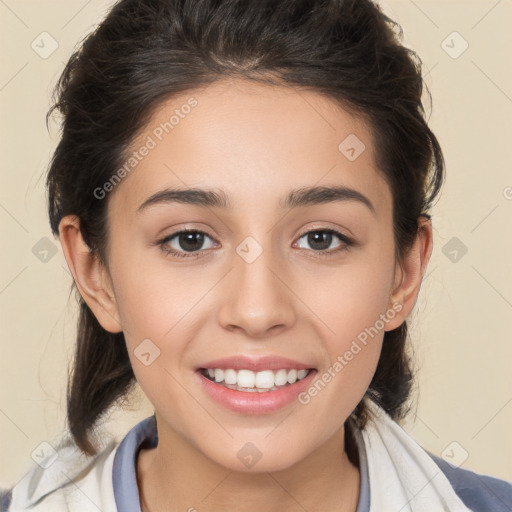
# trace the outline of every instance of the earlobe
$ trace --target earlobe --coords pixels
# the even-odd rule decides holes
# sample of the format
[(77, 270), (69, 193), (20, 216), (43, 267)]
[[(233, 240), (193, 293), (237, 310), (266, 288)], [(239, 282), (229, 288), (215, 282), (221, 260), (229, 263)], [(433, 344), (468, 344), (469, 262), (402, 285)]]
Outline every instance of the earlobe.
[(69, 215), (62, 218), (59, 224), (59, 237), (68, 266), (73, 276), (76, 285), (81, 295), (103, 328), (112, 333), (117, 333), (123, 331), (111, 279), (107, 270), (98, 257), (93, 254), (83, 238), (80, 228), (80, 221), (78, 217), (73, 215)]
[(418, 229), (415, 241), (410, 249), (404, 257), (402, 262), (397, 264), (396, 275), (393, 292), (390, 297), (389, 306), (397, 310), (397, 304), (401, 305), (400, 311), (386, 326), (387, 331), (392, 330), (400, 326), (405, 320), (415, 305), (419, 292), (424, 272), (430, 258), (432, 251), (432, 225), (429, 217), (421, 217), (418, 221)]

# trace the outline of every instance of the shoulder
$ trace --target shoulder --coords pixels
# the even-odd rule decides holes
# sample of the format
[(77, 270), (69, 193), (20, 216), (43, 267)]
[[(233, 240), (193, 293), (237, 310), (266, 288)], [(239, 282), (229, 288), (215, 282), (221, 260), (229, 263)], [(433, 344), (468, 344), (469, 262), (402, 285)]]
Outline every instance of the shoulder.
[(8, 511), (12, 496), (12, 489), (3, 489), (5, 490), (0, 489), (0, 512), (4, 512)]
[(0, 512), (7, 512), (54, 512), (71, 510), (78, 512), (93, 510), (115, 510), (112, 482), (112, 466), (115, 453), (119, 443), (112, 439), (102, 442), (98, 453), (93, 456), (86, 456), (70, 439), (66, 439), (50, 454), (42, 458), (38, 463), (34, 463), (27, 473), (11, 488), (0, 492)]
[(496, 478), (458, 467), (453, 466), (441, 458), (427, 451), (428, 454), (434, 461), (448, 479), (453, 488), (459, 497), (469, 509), (475, 512), (510, 512), (512, 509), (512, 484), (508, 481)]

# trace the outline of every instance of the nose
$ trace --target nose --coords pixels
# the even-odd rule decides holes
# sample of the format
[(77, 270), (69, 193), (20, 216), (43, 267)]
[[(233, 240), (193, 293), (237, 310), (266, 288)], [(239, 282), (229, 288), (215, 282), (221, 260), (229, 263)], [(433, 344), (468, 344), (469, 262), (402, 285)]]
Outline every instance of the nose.
[(287, 274), (282, 267), (282, 263), (272, 258), (271, 251), (265, 249), (255, 261), (249, 262), (236, 253), (234, 257), (234, 268), (230, 273), (221, 292), (222, 298), (221, 306), (218, 311), (218, 320), (222, 327), (231, 331), (241, 330), (250, 338), (263, 338), (289, 328), (296, 322), (296, 314), (293, 301), (293, 295), (288, 282)]

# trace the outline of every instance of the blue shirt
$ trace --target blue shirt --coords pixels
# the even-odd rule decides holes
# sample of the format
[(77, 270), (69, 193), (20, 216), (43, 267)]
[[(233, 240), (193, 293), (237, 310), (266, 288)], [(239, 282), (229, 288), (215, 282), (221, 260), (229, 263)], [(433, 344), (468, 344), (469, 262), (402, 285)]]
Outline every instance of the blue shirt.
[[(118, 510), (125, 512), (141, 512), (139, 496), (135, 470), (138, 452), (141, 447), (152, 448), (156, 446), (158, 441), (155, 416), (150, 416), (130, 430), (121, 443), (116, 453), (113, 466), (113, 480), (114, 496)], [(357, 437), (360, 460), (361, 484), (358, 506), (356, 512), (369, 512), (369, 482), (364, 443)]]
[[(113, 468), (113, 480), (114, 496), (118, 510), (125, 512), (141, 512), (136, 475), (136, 464), (139, 448), (154, 448), (158, 441), (155, 416), (151, 416), (142, 421), (132, 428), (122, 441), (116, 453)], [(512, 512), (512, 486), (509, 482), (452, 466), (439, 457), (427, 452), (449, 480), (456, 493), (466, 506), (476, 512)], [(356, 512), (369, 512), (370, 504), (370, 490), (365, 446), (360, 434), (356, 430), (355, 435), (358, 448), (361, 480), (358, 506)]]
[[(141, 512), (136, 475), (136, 465), (139, 449), (144, 448), (153, 448), (157, 446), (158, 440), (155, 416), (151, 416), (140, 422), (132, 428), (120, 443), (115, 453), (113, 462), (112, 475), (113, 492), (117, 510), (121, 512)], [(512, 512), (512, 484), (506, 481), (453, 466), (436, 456), (426, 451), (447, 478), (455, 492), (468, 508), (475, 512)], [(370, 506), (370, 485), (365, 444), (360, 431), (355, 430), (354, 435), (359, 456), (359, 465), (361, 478), (359, 499), (356, 512), (369, 512)], [(0, 512), (9, 511), (12, 494), (12, 490), (0, 491)]]

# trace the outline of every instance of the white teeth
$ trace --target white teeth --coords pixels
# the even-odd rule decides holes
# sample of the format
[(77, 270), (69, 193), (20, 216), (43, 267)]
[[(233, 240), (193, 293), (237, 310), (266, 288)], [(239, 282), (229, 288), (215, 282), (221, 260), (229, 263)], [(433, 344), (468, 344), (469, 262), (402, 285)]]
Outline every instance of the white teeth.
[(273, 371), (268, 370), (266, 371), (261, 371), (256, 374), (256, 381), (255, 383), (257, 388), (272, 389), (270, 388), (274, 387), (275, 379)]
[(227, 369), (224, 373), (224, 380), (226, 384), (237, 384), (237, 373), (235, 370), (231, 369)]
[(282, 386), (286, 384), (287, 384), (287, 378), (288, 374), (287, 370), (283, 369), (279, 370), (275, 373), (275, 385), (278, 386)]
[(238, 386), (243, 387), (247, 387), (251, 388), (255, 386), (255, 383), (256, 377), (255, 373), (249, 370), (239, 370), (237, 376), (237, 382)]
[(207, 369), (205, 373), (213, 380), (218, 383), (223, 383), (229, 387), (236, 389), (243, 388), (244, 391), (253, 392), (263, 392), (277, 389), (277, 387), (284, 386), (288, 384), (294, 384), (296, 381), (301, 380), (307, 376), (310, 371), (303, 369), (299, 370), (293, 369), (280, 369), (276, 371), (266, 370), (255, 372), (245, 369), (239, 370), (214, 368), (216, 369)]
[(292, 383), (296, 382), (298, 374), (297, 371), (298, 370), (292, 369), (288, 371), (287, 380), (289, 384), (294, 384)]

